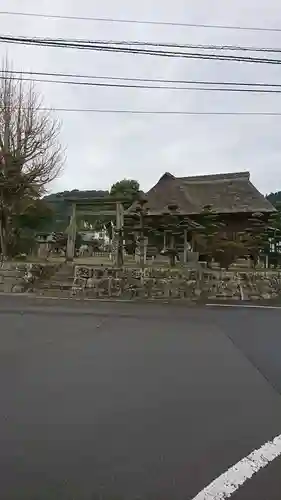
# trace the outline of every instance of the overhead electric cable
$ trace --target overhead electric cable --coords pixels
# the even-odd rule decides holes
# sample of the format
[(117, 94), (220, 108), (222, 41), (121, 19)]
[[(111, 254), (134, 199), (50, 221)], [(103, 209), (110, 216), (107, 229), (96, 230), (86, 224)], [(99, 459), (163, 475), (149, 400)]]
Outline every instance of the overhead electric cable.
[(244, 111), (240, 112), (234, 111), (190, 111), (175, 111), (153, 110), (141, 110), (119, 109), (86, 108), (58, 108), (42, 107), (37, 109), (40, 111), (55, 111), (59, 112), (82, 113), (123, 114), (148, 115), (166, 115), (199, 116), (264, 116), (268, 117), (281, 116), (281, 112), (270, 112), (272, 111), (258, 112)]
[(243, 62), (269, 64), (281, 64), (281, 59), (267, 58), (261, 58), (249, 56), (244, 56), (220, 54), (201, 53), (191, 52), (169, 51), (150, 49), (137, 48), (129, 46), (123, 46), (100, 43), (94, 41), (89, 43), (82, 43), (75, 40), (71, 42), (58, 39), (35, 38), (21, 37), (17, 37), (6, 35), (2, 35), (0, 38), (0, 42), (15, 44), (20, 44), (60, 48), (67, 48), (83, 50), (104, 51), (109, 52), (133, 54), (156, 56), (195, 59), (238, 62)]
[(75, 73), (46, 72), (33, 71), (29, 71), (9, 70), (9, 74), (23, 75), (46, 76), (50, 77), (69, 78), (76, 78), (92, 80), (105, 80), (128, 81), (161, 83), (176, 84), (188, 84), (211, 85), (239, 86), (248, 87), (246, 86), (255, 87), (281, 87), (281, 84), (264, 82), (252, 82), (226, 81), (218, 80), (220, 81), (198, 80), (173, 80), (152, 78), (126, 77), (103, 75), (90, 75)]
[[(67, 80), (60, 80), (37, 78), (28, 78), (18, 76), (20, 77), (11, 77), (11, 80), (33, 82), (37, 83), (37, 82), (53, 84), (66, 84), (76, 86), (102, 87), (109, 88), (125, 88), (133, 89), (131, 88), (147, 90), (149, 89), (166, 90), (178, 90), (182, 91), (186, 90), (193, 91), (202, 91), (231, 92), (263, 93), (270, 94), (274, 93), (278, 94), (281, 93), (281, 89), (271, 88), (273, 89), (265, 88), (244, 88), (234, 87), (232, 88), (228, 86), (226, 87), (211, 87), (189, 86), (190, 87), (182, 86), (168, 86), (150, 85), (128, 84), (109, 83), (95, 82), (91, 82)], [(2, 76), (0, 74), (0, 79), (6, 79), (6, 75)]]
[(81, 16), (73, 16), (49, 14), (45, 14), (29, 12), (0, 11), (0, 15), (20, 17), (28, 17), (48, 19), (62, 20), (81, 21), (94, 22), (115, 23), (136, 24), (180, 27), (185, 28), (200, 28), (230, 30), (248, 31), (267, 32), (281, 32), (281, 28), (275, 27), (248, 26), (216, 24), (198, 23), (189, 23), (165, 21), (144, 20), (101, 17)]

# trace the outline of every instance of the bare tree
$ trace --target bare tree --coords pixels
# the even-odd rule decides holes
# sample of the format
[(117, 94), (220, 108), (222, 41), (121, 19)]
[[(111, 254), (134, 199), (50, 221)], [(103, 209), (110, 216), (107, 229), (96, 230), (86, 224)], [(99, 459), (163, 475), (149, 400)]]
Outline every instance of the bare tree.
[(50, 111), (44, 110), (42, 98), (36, 91), (32, 82), (26, 82), (21, 78), (15, 77), (9, 68), (9, 64), (5, 61), (0, 77), (0, 243), (2, 255), (7, 257), (8, 247), (8, 240), (11, 229), (12, 216), (19, 212), (22, 199), (35, 198), (43, 193), (47, 185), (59, 175), (64, 163), (64, 152), (59, 141), (60, 124)]

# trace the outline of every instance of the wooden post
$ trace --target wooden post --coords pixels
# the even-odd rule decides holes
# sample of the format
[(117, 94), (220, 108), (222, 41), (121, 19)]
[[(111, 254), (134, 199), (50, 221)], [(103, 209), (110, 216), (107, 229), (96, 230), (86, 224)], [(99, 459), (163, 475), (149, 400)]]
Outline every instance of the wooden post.
[[(172, 234), (170, 240), (170, 250), (172, 250), (172, 252), (175, 248), (175, 238), (174, 234)], [(174, 253), (173, 252), (170, 256), (170, 263), (171, 267), (174, 267), (176, 263), (176, 257)]]
[(140, 212), (140, 228), (141, 226), (140, 233), (139, 241), (140, 243), (140, 265), (142, 270), (144, 269), (145, 265), (145, 251), (144, 232), (144, 216), (143, 212)]
[(7, 257), (7, 252), (5, 236), (5, 228), (3, 227), (1, 217), (0, 219), (0, 253), (1, 259), (5, 260)]
[(187, 229), (185, 229), (184, 232), (184, 257), (183, 255), (184, 265), (187, 261), (188, 253), (188, 248), (187, 233)]
[(163, 247), (163, 251), (166, 251), (167, 245), (167, 234), (165, 230), (164, 232), (164, 236)]
[(68, 262), (72, 262), (74, 258), (75, 254), (76, 231), (77, 230), (76, 223), (76, 205), (77, 204), (73, 203), (72, 208), (72, 214), (70, 222), (68, 229), (68, 236), (66, 252), (66, 261)]
[(123, 231), (124, 225), (124, 207), (122, 203), (120, 203), (120, 211), (121, 227)]
[(115, 264), (118, 268), (123, 266), (123, 236), (124, 216), (124, 212), (122, 203), (118, 202), (116, 204), (116, 232), (117, 242), (116, 247)]
[(148, 241), (148, 237), (144, 237), (144, 264), (145, 266), (147, 261), (147, 257)]
[(135, 262), (139, 264), (140, 264), (140, 246), (139, 235), (136, 236), (136, 240), (135, 257)]
[(195, 239), (194, 234), (192, 234), (191, 245), (191, 251), (194, 252), (195, 250)]

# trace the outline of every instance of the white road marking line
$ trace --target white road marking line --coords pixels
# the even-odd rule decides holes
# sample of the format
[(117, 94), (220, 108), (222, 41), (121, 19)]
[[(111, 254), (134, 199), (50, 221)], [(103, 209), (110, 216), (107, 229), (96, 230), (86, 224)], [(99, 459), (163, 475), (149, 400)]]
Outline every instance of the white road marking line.
[(262, 305), (244, 304), (231, 304), (211, 303), (207, 303), (206, 306), (211, 307), (219, 307), (238, 308), (245, 308), (264, 309), (273, 309), (277, 310), (278, 308), (281, 312), (281, 306)]
[(240, 487), (249, 479), (261, 469), (265, 467), (276, 458), (281, 455), (281, 434), (271, 441), (267, 442), (260, 448), (254, 451), (237, 463), (227, 471), (216, 479), (208, 486), (199, 493), (193, 500), (223, 500), (230, 497)]

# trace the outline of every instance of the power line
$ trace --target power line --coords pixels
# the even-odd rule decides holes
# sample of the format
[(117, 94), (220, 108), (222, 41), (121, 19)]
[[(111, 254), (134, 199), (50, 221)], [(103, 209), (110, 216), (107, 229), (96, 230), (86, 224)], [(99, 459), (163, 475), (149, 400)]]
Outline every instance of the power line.
[[(150, 85), (128, 84), (121, 84), (109, 83), (74, 81), (42, 79), (43, 78), (11, 77), (11, 80), (33, 82), (37, 82), (55, 84), (64, 84), (80, 86), (98, 87), (113, 88), (130, 88), (141, 89), (145, 90), (149, 89), (166, 90), (179, 90), (200, 91), (233, 92), (262, 93), (266, 93), (268, 94), (273, 93), (277, 94), (281, 93), (281, 89), (257, 88), (243, 88), (233, 87), (235, 88), (227, 87), (207, 87), (191, 86), (187, 87), (179, 86), (168, 86)], [(0, 80), (6, 79), (6, 77), (0, 75)]]
[(80, 21), (97, 22), (112, 23), (135, 24), (181, 27), (186, 28), (202, 28), (230, 30), (252, 31), (261, 32), (281, 32), (281, 28), (273, 28), (231, 25), (196, 23), (167, 22), (163, 21), (136, 20), (134, 19), (122, 19), (98, 17), (72, 16), (32, 13), (22, 12), (0, 11), (0, 15), (4, 15), (22, 17), (28, 17), (50, 19)]
[(60, 48), (67, 48), (83, 50), (100, 51), (144, 55), (181, 58), (209, 60), (223, 61), (255, 63), (272, 64), (281, 64), (281, 59), (265, 58), (261, 58), (249, 56), (238, 56), (215, 54), (197, 53), (193, 52), (167, 51), (151, 49), (145, 49), (137, 47), (121, 46), (96, 42), (90, 42), (82, 43), (75, 40), (71, 41), (66, 41), (58, 39), (52, 39), (20, 37), (6, 35), (4, 36), (0, 36), (0, 42), (15, 44), (19, 44)]
[(244, 46), (238, 45), (227, 45), (205, 44), (193, 44), (187, 43), (183, 44), (167, 42), (155, 42), (135, 40), (100, 40), (80, 39), (58, 38), (54, 39), (46, 37), (43, 38), (39, 37), (20, 37), (8, 35), (2, 35), (0, 38), (4, 41), (25, 41), (32, 42), (30, 41), (49, 44), (47, 43), (54, 44), (52, 43), (74, 46), (90, 48), (91, 46), (119, 48), (119, 46), (132, 49), (136, 47), (143, 47), (147, 48), (151, 47), (156, 48), (182, 49), (201, 50), (229, 51), (256, 52), (277, 53), (281, 53), (281, 48), (271, 47)]
[(50, 77), (71, 78), (76, 78), (98, 80), (108, 80), (125, 81), (148, 82), (158, 83), (177, 84), (216, 85), (252, 87), (281, 87), (281, 84), (274, 84), (258, 82), (258, 83), (243, 82), (233, 81), (220, 81), (198, 80), (178, 80), (158, 79), (154, 79), (134, 77), (125, 77), (102, 75), (89, 75), (73, 73), (47, 72), (29, 71), (25, 71), (9, 70), (8, 73), (10, 74), (25, 75), (46, 76)]
[(146, 115), (171, 115), (194, 116), (265, 116), (270, 117), (277, 116), (281, 116), (281, 112), (243, 112), (229, 111), (223, 112), (217, 111), (211, 112), (213, 111), (175, 111), (153, 110), (139, 110), (117, 109), (109, 109), (87, 108), (54, 108), (42, 107), (37, 110), (44, 111), (69, 112), (72, 113), (91, 113), (114, 114), (123, 114)]
[[(230, 51), (256, 52), (277, 53), (281, 52), (281, 48), (271, 47), (243, 46), (239, 45), (226, 45), (204, 44), (193, 44), (187, 43), (183, 44), (167, 42), (155, 42), (135, 40), (101, 40), (81, 39), (57, 38), (55, 42), (62, 43), (67, 43), (71, 44), (75, 43), (83, 46), (97, 44), (103, 46), (111, 46), (115, 47), (123, 46), (132, 48), (135, 47), (157, 47), (163, 48), (201, 50)], [(46, 42), (52, 42), (54, 39), (46, 38), (42, 38)]]

